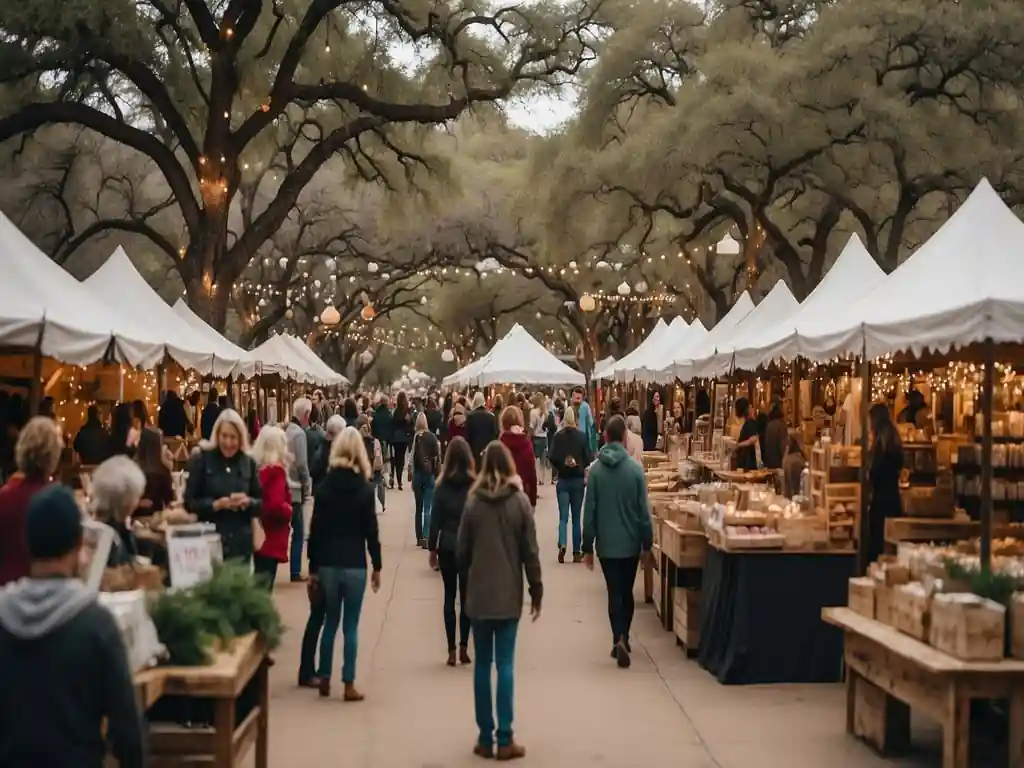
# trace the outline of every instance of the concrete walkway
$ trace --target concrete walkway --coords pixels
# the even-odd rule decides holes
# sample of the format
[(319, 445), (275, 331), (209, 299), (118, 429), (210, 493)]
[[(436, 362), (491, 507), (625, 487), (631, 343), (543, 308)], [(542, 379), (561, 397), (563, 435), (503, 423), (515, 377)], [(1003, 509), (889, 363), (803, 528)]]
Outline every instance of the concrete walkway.
[[(554, 556), (557, 513), (552, 486), (543, 486), (537, 515), (545, 588), (544, 613), (535, 625), (523, 619), (517, 646), (515, 732), (528, 751), (525, 763), (538, 768), (563, 768), (570, 765), (631, 766), (676, 766), (683, 768), (818, 768), (829, 765), (857, 768), (887, 765), (938, 766), (933, 751), (912, 762), (883, 761), (845, 735), (844, 690), (840, 685), (744, 687), (723, 687), (678, 649), (671, 634), (662, 631), (652, 607), (639, 604), (634, 626), (632, 669), (619, 671), (608, 655), (610, 641), (603, 581), (598, 570), (590, 574), (582, 565), (558, 564)], [(275, 594), (289, 630), (272, 669), (270, 766), (359, 766), (363, 768), (459, 768), (483, 763), (469, 753), (476, 737), (470, 667), (448, 668), (442, 616), (443, 589), (439, 575), (429, 570), (426, 553), (414, 546), (411, 491), (389, 493), (387, 513), (380, 517), (384, 550), (383, 584), (379, 594), (367, 593), (361, 621), (357, 684), (368, 698), (360, 704), (343, 704), (337, 682), (333, 698), (322, 701), (315, 691), (296, 688), (299, 647), (307, 609), (304, 585), (288, 583), (283, 567)], [(340, 633), (334, 662), (340, 665)]]

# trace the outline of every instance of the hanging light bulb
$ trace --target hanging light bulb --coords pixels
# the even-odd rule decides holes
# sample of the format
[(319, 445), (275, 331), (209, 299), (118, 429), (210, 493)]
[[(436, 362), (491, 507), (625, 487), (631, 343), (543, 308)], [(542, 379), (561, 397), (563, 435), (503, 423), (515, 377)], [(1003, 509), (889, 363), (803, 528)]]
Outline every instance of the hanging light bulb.
[(423, 296), (420, 301), (420, 304), (425, 306), (428, 302), (427, 296)]
[(450, 349), (447, 348), (442, 351), (441, 356), (442, 361), (446, 363), (454, 362), (455, 358), (454, 352)]
[(596, 301), (592, 295), (584, 294), (579, 301), (579, 306), (580, 310), (586, 313), (593, 312), (596, 308)]
[(288, 261), (287, 257), (281, 257), (279, 260), (279, 265), (282, 269), (287, 267), (288, 265)]
[(328, 327), (333, 327), (338, 325), (341, 320), (340, 314), (334, 306), (330, 305), (322, 311), (320, 318), (322, 324)]

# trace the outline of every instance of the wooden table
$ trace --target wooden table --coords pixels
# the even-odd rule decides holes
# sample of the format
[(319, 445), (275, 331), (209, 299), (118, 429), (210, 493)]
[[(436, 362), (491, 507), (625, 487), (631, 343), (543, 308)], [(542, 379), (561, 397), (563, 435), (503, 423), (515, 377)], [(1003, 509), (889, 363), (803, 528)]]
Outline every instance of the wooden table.
[[(136, 688), (140, 693), (160, 691), (160, 695), (175, 695), (214, 700), (214, 722), (212, 727), (190, 727), (166, 723), (152, 723), (150, 731), (150, 767), (208, 765), (217, 768), (232, 768), (240, 762), (255, 743), (255, 768), (267, 768), (268, 687), (267, 650), (258, 635), (254, 633), (236, 639), (229, 650), (216, 654), (212, 664), (198, 667), (158, 667), (135, 675)], [(236, 701), (253, 678), (257, 680), (258, 702), (239, 724), (236, 717)], [(156, 699), (148, 702), (147, 710)]]
[[(699, 589), (700, 585), (700, 570), (702, 569), (707, 546), (707, 537), (703, 532), (684, 529), (679, 525), (670, 521), (662, 520), (661, 545), (659, 550), (658, 577), (660, 581), (659, 612), (663, 628), (671, 632), (674, 628), (674, 602), (672, 592), (676, 587), (686, 586)], [(679, 540), (672, 544), (672, 536)]]
[(823, 620), (842, 629), (845, 635), (845, 660), (847, 668), (847, 732), (863, 739), (884, 754), (904, 748), (909, 742), (911, 708), (922, 711), (937, 721), (943, 728), (943, 768), (968, 768), (970, 749), (970, 704), (972, 699), (1008, 699), (1010, 703), (1009, 766), (1015, 768), (1024, 765), (1024, 661), (1010, 659), (993, 662), (971, 662), (957, 659), (876, 620), (867, 618), (847, 608), (827, 608), (822, 611)]

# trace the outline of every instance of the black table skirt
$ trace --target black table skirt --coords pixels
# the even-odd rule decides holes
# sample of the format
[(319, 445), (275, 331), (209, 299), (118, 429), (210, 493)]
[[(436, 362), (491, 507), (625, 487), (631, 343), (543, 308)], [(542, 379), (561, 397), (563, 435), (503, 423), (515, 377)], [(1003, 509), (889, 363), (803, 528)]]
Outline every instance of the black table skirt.
[(729, 554), (709, 546), (702, 578), (702, 606), (699, 663), (723, 684), (751, 684), (837, 682), (842, 679), (843, 638), (841, 631), (821, 621), (822, 607), (847, 605), (849, 579), (854, 573), (856, 556), (848, 554)]

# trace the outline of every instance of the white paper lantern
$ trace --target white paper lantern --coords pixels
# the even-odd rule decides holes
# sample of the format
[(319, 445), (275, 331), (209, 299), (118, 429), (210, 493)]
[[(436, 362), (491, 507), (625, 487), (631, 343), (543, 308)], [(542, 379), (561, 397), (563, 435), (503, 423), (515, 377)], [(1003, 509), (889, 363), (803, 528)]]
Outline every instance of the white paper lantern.
[(294, 314), (292, 309), (287, 309), (285, 313), (285, 315), (286, 319), (290, 320), (293, 318)]
[(604, 260), (600, 260), (595, 265), (597, 269), (602, 270), (606, 270), (610, 268), (610, 266), (608, 262)]
[(324, 263), (325, 266), (328, 271), (332, 271), (335, 269), (336, 263), (334, 258), (328, 257)]
[(319, 279), (315, 279), (314, 282), (314, 287), (316, 288), (320, 288), (321, 286), (321, 282)]
[(421, 306), (422, 305), (427, 305), (428, 301), (427, 297), (423, 296), (420, 301)]
[(719, 242), (716, 247), (716, 250), (720, 253), (728, 255), (738, 255), (740, 252), (740, 243), (737, 241), (727, 232)]
[(286, 257), (281, 257), (279, 260), (279, 265), (282, 269), (287, 267), (288, 265), (288, 258)]
[(444, 349), (441, 354), (442, 361), (446, 363), (450, 363), (454, 361), (455, 357), (454, 352), (450, 349)]
[(647, 291), (648, 286), (645, 281), (642, 280), (637, 282), (634, 288), (637, 293), (643, 293)]
[(375, 262), (370, 262), (367, 267), (369, 272), (373, 274), (377, 273), (379, 270), (379, 265)]
[(580, 310), (586, 313), (593, 312), (596, 308), (596, 301), (592, 295), (584, 294), (579, 301)]
[(386, 281), (390, 279), (390, 274), (388, 273), (382, 273), (381, 278), (385, 281)]
[(404, 372), (402, 373), (407, 373), (409, 370), (409, 366), (407, 365), (403, 365), (401, 369)]
[(341, 320), (340, 312), (333, 306), (327, 306), (323, 311), (320, 317), (321, 322), (326, 326), (331, 327), (338, 325)]
[(624, 297), (629, 295), (631, 292), (631, 288), (628, 283), (624, 281), (617, 287), (617, 291), (619, 295)]
[(360, 356), (360, 359), (364, 366), (368, 366), (373, 362), (374, 358), (373, 352), (369, 350), (365, 350)]

